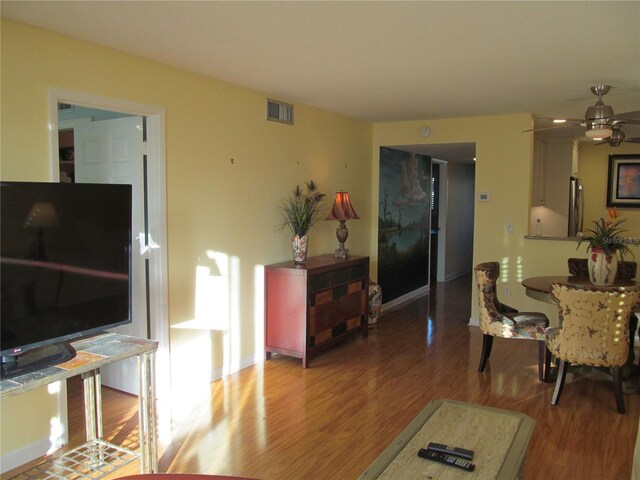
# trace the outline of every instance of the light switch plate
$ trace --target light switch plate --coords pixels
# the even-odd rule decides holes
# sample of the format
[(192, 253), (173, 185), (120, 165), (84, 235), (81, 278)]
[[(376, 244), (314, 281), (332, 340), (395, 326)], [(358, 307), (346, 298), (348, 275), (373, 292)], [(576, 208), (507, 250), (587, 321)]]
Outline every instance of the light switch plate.
[(491, 201), (491, 193), (489, 192), (479, 192), (478, 195), (478, 201), (484, 202), (488, 202)]

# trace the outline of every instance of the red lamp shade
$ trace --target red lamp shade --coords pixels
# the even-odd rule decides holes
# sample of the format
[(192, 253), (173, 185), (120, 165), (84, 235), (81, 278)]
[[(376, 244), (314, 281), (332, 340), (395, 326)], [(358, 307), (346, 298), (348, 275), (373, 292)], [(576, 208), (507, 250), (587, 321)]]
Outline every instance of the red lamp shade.
[(335, 258), (350, 258), (349, 250), (344, 247), (345, 243), (348, 237), (348, 230), (346, 226), (346, 220), (359, 219), (359, 217), (351, 203), (348, 192), (341, 191), (336, 193), (336, 196), (331, 210), (326, 218), (328, 220), (338, 220), (340, 224), (336, 231), (337, 238), (339, 243), (339, 248), (335, 250)]
[(360, 218), (356, 212), (350, 200), (349, 193), (347, 192), (341, 191), (336, 193), (336, 194), (332, 208), (326, 218), (328, 220), (338, 220), (342, 221)]

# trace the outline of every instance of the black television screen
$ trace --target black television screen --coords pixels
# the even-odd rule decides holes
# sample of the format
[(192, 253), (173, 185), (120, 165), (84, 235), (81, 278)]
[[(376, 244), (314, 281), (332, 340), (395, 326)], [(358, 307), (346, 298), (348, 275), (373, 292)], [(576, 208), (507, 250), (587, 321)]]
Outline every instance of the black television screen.
[[(131, 322), (131, 185), (15, 182), (0, 182), (0, 218), (1, 348), (3, 377), (12, 376), (72, 357), (74, 353), (67, 346), (61, 349), (67, 353), (53, 352), (51, 347), (68, 344), (69, 340)], [(39, 350), (46, 352), (39, 355), (31, 353)], [(33, 360), (41, 365), (28, 366)]]

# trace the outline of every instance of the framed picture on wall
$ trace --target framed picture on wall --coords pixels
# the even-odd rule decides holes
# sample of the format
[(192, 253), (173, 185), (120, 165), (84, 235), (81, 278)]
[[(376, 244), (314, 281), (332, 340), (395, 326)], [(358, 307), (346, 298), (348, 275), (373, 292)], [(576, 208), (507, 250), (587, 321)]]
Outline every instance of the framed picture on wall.
[(607, 190), (607, 206), (632, 207), (640, 208), (640, 154), (624, 154), (619, 155), (609, 155), (608, 181)]

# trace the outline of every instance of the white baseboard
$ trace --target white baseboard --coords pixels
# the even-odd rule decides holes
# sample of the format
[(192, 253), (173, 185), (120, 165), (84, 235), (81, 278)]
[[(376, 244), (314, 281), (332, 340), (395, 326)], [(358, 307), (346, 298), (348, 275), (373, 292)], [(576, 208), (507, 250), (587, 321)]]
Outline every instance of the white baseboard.
[[(403, 303), (414, 298), (422, 295), (429, 292), (429, 287), (430, 286), (426, 285), (415, 290), (390, 301), (382, 304), (381, 312), (384, 312), (388, 310), (398, 306)], [(384, 299), (384, 291), (383, 293), (383, 301)]]
[(472, 326), (479, 327), (479, 320), (478, 318), (470, 317), (468, 325)]
[(43, 438), (22, 448), (6, 453), (0, 457), (0, 473), (4, 473), (34, 460), (47, 454), (51, 445), (49, 438)]
[[(264, 361), (264, 354), (260, 353), (256, 353), (256, 354), (242, 358), (238, 364), (232, 365), (226, 375), (230, 375), (260, 362)], [(212, 370), (210, 380), (212, 382), (220, 379), (224, 377), (225, 373), (223, 367), (219, 367)]]
[(454, 273), (449, 274), (445, 276), (445, 282), (449, 282), (450, 281), (468, 274), (472, 271), (469, 267)]

